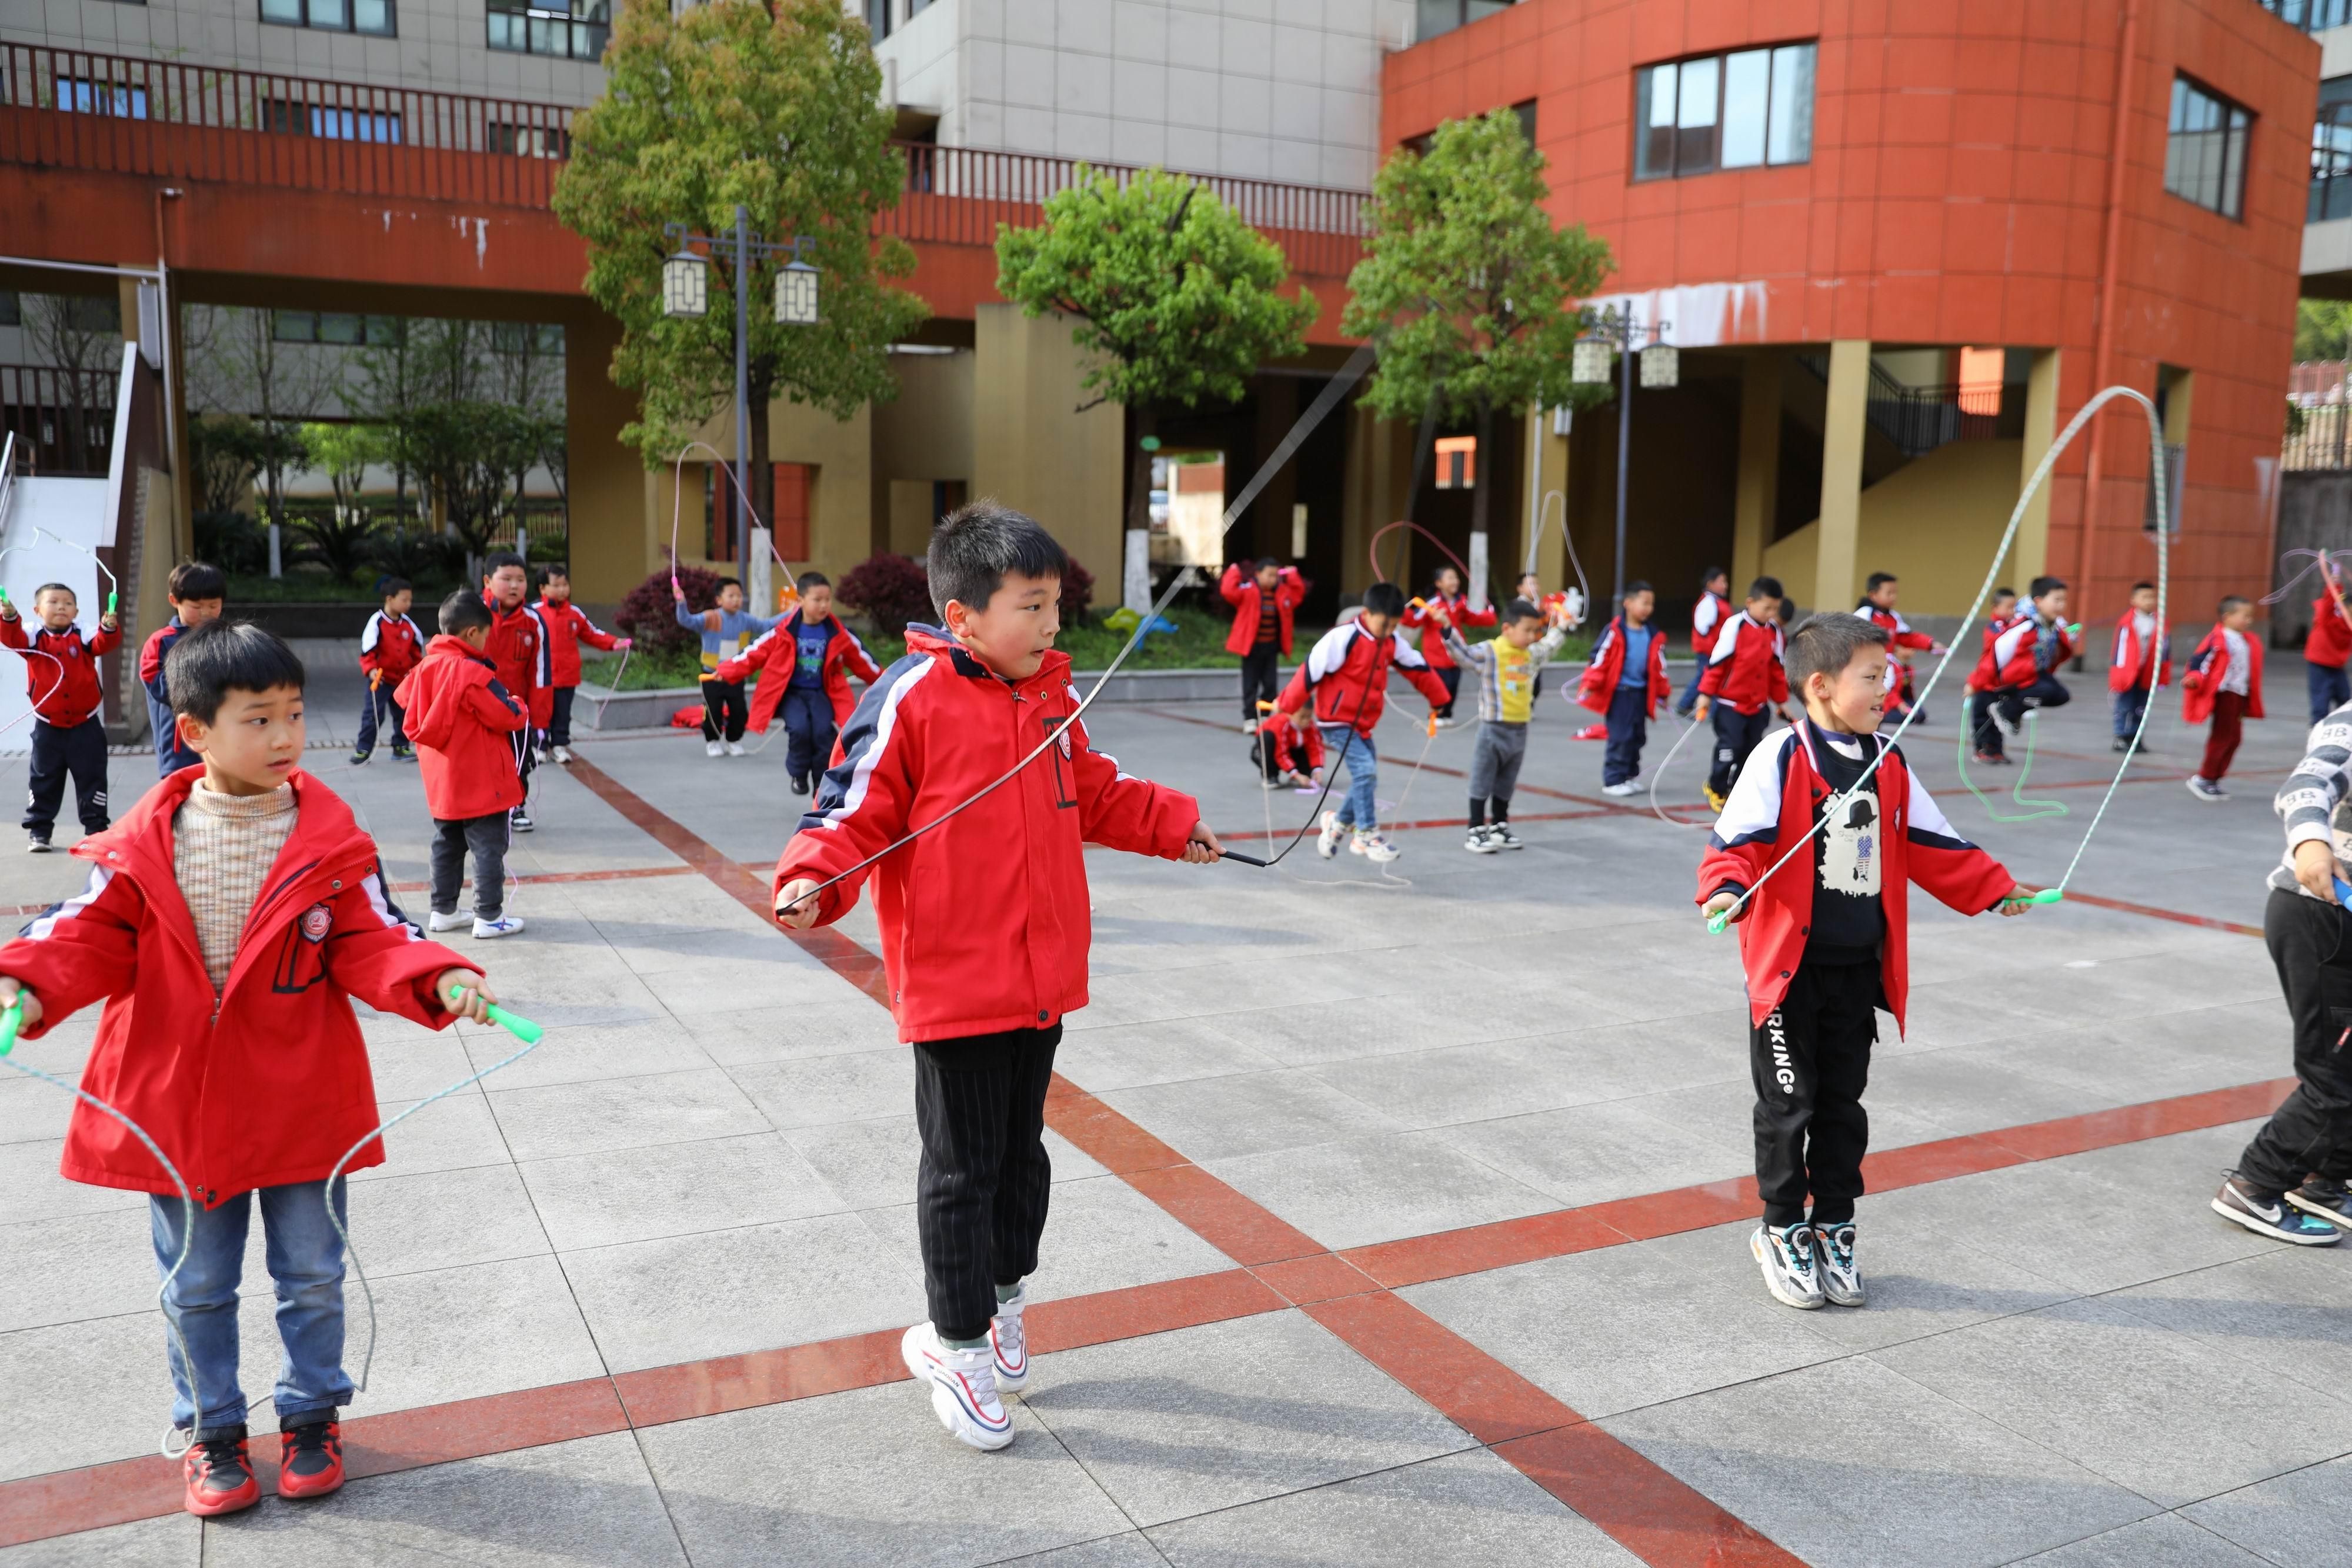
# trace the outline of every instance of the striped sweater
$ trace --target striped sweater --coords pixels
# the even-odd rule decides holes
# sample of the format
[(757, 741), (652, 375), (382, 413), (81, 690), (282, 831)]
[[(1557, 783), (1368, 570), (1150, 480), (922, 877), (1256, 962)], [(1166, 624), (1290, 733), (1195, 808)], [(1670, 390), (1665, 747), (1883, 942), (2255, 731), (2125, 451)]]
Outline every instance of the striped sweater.
[(2270, 887), (2314, 897), (2294, 877), (2294, 853), (2304, 841), (2331, 842), (2339, 860), (2352, 859), (2352, 822), (2342, 814), (2347, 794), (2352, 792), (2352, 704), (2334, 710), (2311, 729), (2305, 756), (2274, 795), (2274, 809), (2285, 826), (2286, 847), (2281, 865), (2269, 874)]
[[(1486, 722), (1501, 722), (1503, 707), (1493, 639), (1472, 645), (1462, 638), (1457, 629), (1450, 625), (1444, 629), (1444, 642), (1456, 665), (1475, 670), (1477, 678), (1477, 699), (1480, 720)], [(1554, 626), (1527, 649), (1529, 672), (1538, 672), (1558, 652), (1569, 632), (1566, 626)]]

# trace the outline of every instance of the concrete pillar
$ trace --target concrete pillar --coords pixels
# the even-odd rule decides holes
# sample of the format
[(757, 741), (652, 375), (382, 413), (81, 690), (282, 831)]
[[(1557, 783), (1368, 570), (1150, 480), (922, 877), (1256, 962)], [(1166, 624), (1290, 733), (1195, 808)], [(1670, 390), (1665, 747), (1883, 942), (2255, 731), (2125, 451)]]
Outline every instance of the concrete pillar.
[[(1289, 553), (1292, 506), (1297, 498), (1297, 458), (1296, 455), (1273, 475), (1252, 505), (1250, 519), (1227, 537), (1226, 556), (1230, 561), (1267, 555), (1286, 559)], [(1293, 427), (1301, 411), (1298, 378), (1284, 375), (1259, 377), (1255, 385), (1255, 449), (1252, 462), (1245, 470), (1229, 458), (1225, 483), (1228, 503)]]
[[(619, 322), (591, 306), (566, 324), (565, 386), (567, 487), (572, 579), (575, 597), (585, 604), (614, 605), (650, 573), (659, 569), (668, 537), (668, 511), (661, 510), (656, 529), (652, 482), (637, 450), (620, 440), (620, 429), (637, 416), (636, 399), (612, 382), (608, 369), (621, 336)], [(692, 513), (695, 535), (699, 538), (700, 518), (698, 500)], [(669, 500), (665, 482), (661, 500)]]
[(1859, 520), (1869, 382), (1871, 342), (1867, 340), (1842, 340), (1832, 342), (1830, 374), (1824, 414), (1823, 465), (1815, 579), (1805, 610), (1832, 611), (1848, 607), (1856, 595)]
[[(1577, 583), (1566, 544), (1566, 504), (1569, 455), (1567, 439), (1552, 433), (1556, 411), (1539, 407), (1530, 410), (1528, 421), (1528, 494), (1525, 516), (1526, 538), (1533, 542), (1533, 569), (1548, 592), (1572, 586)], [(1511, 582), (1528, 569), (1529, 552), (1523, 547), (1505, 575)]]
[(1764, 552), (1775, 534), (1784, 358), (1777, 350), (1751, 351), (1743, 363), (1738, 474), (1735, 499), (1735, 532), (1732, 557), (1727, 563), (1735, 601), (1748, 584), (1763, 572)]
[[(2031, 478), (2055, 439), (2060, 378), (2060, 350), (2034, 351), (2028, 377), (2020, 478), (2021, 489)], [(2047, 574), (2051, 484), (2046, 480), (2029, 506), (2021, 521), (2013, 552), (2014, 582), (2021, 589), (2034, 577)], [(2083, 515), (2088, 526), (2087, 498)]]
[(1123, 552), (1125, 411), (1116, 404), (1099, 404), (1081, 413), (1075, 410), (1093, 398), (1079, 387), (1087, 368), (1076, 350), (1068, 320), (1053, 314), (1032, 321), (1014, 306), (985, 303), (977, 309), (975, 324), (972, 497), (991, 497), (1035, 517), (1096, 578), (1095, 604), (1105, 610), (1117, 603)]

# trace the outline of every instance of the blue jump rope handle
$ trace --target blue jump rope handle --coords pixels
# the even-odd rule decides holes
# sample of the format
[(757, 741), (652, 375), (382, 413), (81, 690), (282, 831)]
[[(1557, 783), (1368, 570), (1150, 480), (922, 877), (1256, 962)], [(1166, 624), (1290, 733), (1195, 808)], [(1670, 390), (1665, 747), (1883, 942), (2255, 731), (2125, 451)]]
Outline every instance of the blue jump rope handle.
[[(2348, 883), (2341, 877), (2334, 878), (2334, 888), (2337, 901), (2348, 908), (2352, 908), (2352, 883)], [(4, 1033), (0, 1033), (0, 1054), (5, 1054), (5, 1042), (13, 1039), (14, 1025), (8, 1024)]]

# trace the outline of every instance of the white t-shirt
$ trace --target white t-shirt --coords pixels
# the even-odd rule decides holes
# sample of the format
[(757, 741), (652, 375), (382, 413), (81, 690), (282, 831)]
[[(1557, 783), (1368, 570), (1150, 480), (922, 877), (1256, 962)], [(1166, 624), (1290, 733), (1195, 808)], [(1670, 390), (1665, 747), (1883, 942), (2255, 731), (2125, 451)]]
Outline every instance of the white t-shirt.
[(2251, 655), (2249, 646), (2243, 635), (2225, 627), (2223, 633), (2227, 661), (2219, 689), (2244, 696), (2249, 694), (2251, 672)]
[(2156, 618), (2153, 613), (2133, 612), (2133, 621), (2136, 637), (2144, 643), (2152, 638), (2156, 628)]

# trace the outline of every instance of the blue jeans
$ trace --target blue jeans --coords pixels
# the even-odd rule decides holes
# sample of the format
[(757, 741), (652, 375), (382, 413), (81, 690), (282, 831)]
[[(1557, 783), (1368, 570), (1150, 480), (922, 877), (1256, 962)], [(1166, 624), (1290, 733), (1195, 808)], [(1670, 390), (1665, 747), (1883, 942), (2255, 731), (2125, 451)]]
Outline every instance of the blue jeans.
[[(253, 1199), (259, 1198), (266, 1239), (266, 1261), (278, 1300), (276, 1321), (284, 1352), (273, 1398), (281, 1425), (324, 1417), (353, 1398), (353, 1386), (341, 1363), (345, 1335), (342, 1247), (326, 1214), (323, 1181), (264, 1188), (231, 1198), (215, 1209), (197, 1208), (188, 1258), (166, 1297), (166, 1309), (184, 1337), (205, 1405), (203, 1425), (207, 1431), (246, 1424), (248, 1407), (239, 1384), (238, 1292)], [(152, 1234), (160, 1272), (167, 1271), (179, 1253), (186, 1212), (177, 1194), (151, 1197)], [(194, 1402), (177, 1346), (166, 1336), (167, 1356), (174, 1386), (173, 1423), (185, 1430), (194, 1420)], [(338, 1215), (348, 1219), (347, 1198), (338, 1193)]]
[(822, 689), (787, 688), (781, 708), (781, 718), (786, 729), (788, 773), (795, 778), (815, 779), (826, 771), (836, 737), (834, 709), (830, 698)]
[(1338, 812), (1338, 822), (1369, 834), (1378, 827), (1377, 777), (1377, 755), (1372, 742), (1347, 726), (1326, 724), (1320, 728), (1332, 754), (1328, 765), (1335, 768), (1344, 763), (1348, 768), (1349, 782), (1348, 794)]
[(1675, 712), (1687, 718), (1694, 710), (1699, 686), (1707, 668), (1707, 659), (1702, 655), (1696, 658), (1692, 675), (1685, 688), (1675, 702)]
[(2114, 737), (2118, 740), (2129, 740), (2137, 733), (2150, 697), (2150, 689), (2145, 686), (2137, 686), (2128, 689), (2110, 694)]
[(2306, 660), (2307, 682), (2311, 721), (2315, 724), (2336, 709), (2352, 700), (2352, 677), (2348, 677), (2345, 668), (2326, 666)]
[(1613, 693), (1606, 715), (1607, 744), (1604, 755), (1602, 784), (1612, 784), (1636, 778), (1640, 771), (1641, 752), (1646, 738), (1646, 724), (1649, 710), (1649, 692), (1646, 679), (1639, 686), (1620, 686)]

